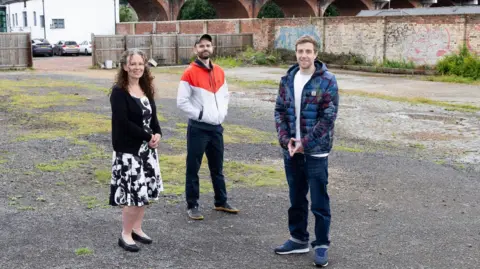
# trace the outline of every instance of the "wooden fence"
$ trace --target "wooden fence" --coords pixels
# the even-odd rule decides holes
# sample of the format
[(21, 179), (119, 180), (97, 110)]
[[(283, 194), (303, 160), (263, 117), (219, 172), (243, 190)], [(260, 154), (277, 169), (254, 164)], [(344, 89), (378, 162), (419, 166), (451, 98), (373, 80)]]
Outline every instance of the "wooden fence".
[[(185, 34), (163, 34), (161, 35), (120, 35), (98, 36), (92, 35), (93, 47), (92, 56), (92, 65), (97, 66), (105, 63), (106, 60), (111, 60), (118, 66), (121, 55), (126, 49), (135, 48), (139, 49), (145, 52), (150, 59), (154, 59), (159, 65), (168, 65), (185, 64), (189, 63), (193, 55), (193, 46), (195, 42), (202, 34), (195, 35)], [(215, 56), (233, 56), (240, 51), (245, 50), (248, 46), (253, 47), (253, 34), (219, 34), (217, 35), (212, 35)]]
[(31, 37), (30, 33), (0, 33), (0, 69), (21, 68), (32, 67), (33, 63)]

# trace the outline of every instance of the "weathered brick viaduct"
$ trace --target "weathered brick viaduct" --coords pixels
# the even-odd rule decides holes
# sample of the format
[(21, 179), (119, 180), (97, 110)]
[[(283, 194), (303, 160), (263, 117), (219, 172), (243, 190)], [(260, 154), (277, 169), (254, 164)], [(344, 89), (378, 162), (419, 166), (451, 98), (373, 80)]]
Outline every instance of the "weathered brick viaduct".
[[(334, 4), (339, 10), (342, 16), (351, 16), (356, 15), (359, 11), (367, 9), (380, 9), (388, 7), (388, 0), (208, 0), (208, 1), (215, 9), (219, 19), (240, 18), (256, 18), (263, 5), (270, 1), (273, 1), (281, 7), (287, 17), (321, 17), (330, 4)], [(130, 0), (129, 3), (136, 11), (141, 21), (172, 21), (177, 19), (182, 6), (187, 0)], [(390, 8), (410, 8), (428, 6), (449, 6), (458, 5), (459, 3), (477, 5), (479, 0), (396, 0), (391, 2)]]

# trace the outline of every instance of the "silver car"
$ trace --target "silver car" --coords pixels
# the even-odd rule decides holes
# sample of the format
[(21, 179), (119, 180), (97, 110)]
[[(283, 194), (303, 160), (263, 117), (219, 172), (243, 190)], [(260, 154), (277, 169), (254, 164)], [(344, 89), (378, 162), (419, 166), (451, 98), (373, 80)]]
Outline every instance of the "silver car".
[(79, 45), (74, 41), (66, 41), (60, 40), (62, 41), (57, 42), (54, 47), (53, 49), (53, 53), (60, 56), (65, 55), (73, 55), (78, 56), (80, 51)]

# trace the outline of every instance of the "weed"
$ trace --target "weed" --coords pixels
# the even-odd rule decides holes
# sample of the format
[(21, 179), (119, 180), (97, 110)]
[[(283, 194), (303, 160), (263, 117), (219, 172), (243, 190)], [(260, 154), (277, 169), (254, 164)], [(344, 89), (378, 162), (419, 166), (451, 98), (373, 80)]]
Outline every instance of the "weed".
[(442, 75), (440, 76), (430, 76), (423, 78), (424, 80), (437, 82), (456, 83), (467, 84), (480, 85), (480, 80), (475, 80), (471, 78), (458, 76), (454, 75)]
[(93, 250), (92, 250), (88, 248), (80, 248), (75, 250), (75, 254), (78, 256), (86, 255), (90, 255), (94, 253)]
[(355, 153), (359, 153), (364, 152), (364, 150), (359, 148), (353, 147), (355, 148), (349, 147), (348, 147), (340, 145), (335, 145), (333, 149), (336, 151), (347, 152)]
[(54, 106), (73, 106), (77, 105), (82, 102), (87, 100), (85, 97), (71, 94), (63, 94), (56, 92), (51, 92), (46, 95), (35, 95), (30, 93), (28, 94), (21, 94), (15, 95), (11, 97), (11, 104), (20, 108), (46, 108)]
[(465, 44), (461, 48), (457, 54), (451, 54), (446, 56), (437, 63), (436, 67), (438, 72), (443, 75), (453, 75), (461, 77), (470, 78), (474, 80), (480, 80), (480, 56), (477, 55), (471, 52)]
[(95, 171), (95, 176), (97, 183), (104, 185), (109, 185), (110, 183), (112, 174), (110, 169), (98, 169), (96, 170)]
[[(227, 188), (231, 188), (234, 183), (243, 186), (283, 186), (285, 183), (283, 170), (277, 167), (273, 167), (268, 165), (254, 164), (248, 164), (232, 161), (227, 161), (224, 165), (224, 171), (227, 181)], [(166, 194), (171, 194), (178, 195), (183, 193), (185, 189), (185, 156), (181, 155), (175, 156), (160, 156), (160, 163), (162, 171), (162, 175)], [(208, 170), (208, 162), (205, 157), (199, 173), (200, 181), (200, 192), (204, 193), (213, 191), (209, 173)]]
[(21, 206), (16, 208), (18, 209), (16, 210), (25, 211), (32, 211), (36, 210), (34, 207), (30, 206)]
[(405, 97), (401, 97), (385, 95), (377, 93), (373, 93), (356, 90), (340, 90), (340, 93), (346, 95), (352, 95), (373, 98), (381, 99), (390, 101), (410, 103), (411, 104), (423, 104), (435, 106), (442, 107), (446, 109), (461, 111), (468, 112), (475, 112), (480, 111), (480, 107), (472, 105), (466, 104), (455, 104), (442, 101), (438, 101), (425, 98), (417, 97), (411, 98)]
[(98, 206), (99, 206), (99, 202), (96, 197), (92, 196), (81, 196), (80, 198), (83, 203), (85, 203), (88, 209), (92, 209)]
[(233, 78), (235, 79), (230, 79), (228, 82), (239, 87), (247, 89), (257, 89), (270, 88), (277, 89), (279, 85), (279, 81), (271, 80), (250, 80), (250, 81)]
[(37, 196), (36, 201), (42, 202), (46, 202), (46, 199), (43, 197), (38, 197)]

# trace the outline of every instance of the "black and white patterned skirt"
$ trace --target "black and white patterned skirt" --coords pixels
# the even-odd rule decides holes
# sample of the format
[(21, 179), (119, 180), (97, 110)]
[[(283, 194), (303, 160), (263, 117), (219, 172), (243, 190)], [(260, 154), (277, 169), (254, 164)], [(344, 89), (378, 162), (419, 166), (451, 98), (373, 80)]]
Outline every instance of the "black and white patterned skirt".
[(151, 200), (158, 200), (160, 194), (163, 190), (163, 185), (158, 158), (158, 153), (156, 149), (149, 148), (144, 144), (141, 149), (139, 156), (127, 153), (113, 152), (112, 161), (112, 174), (110, 195), (109, 204), (113, 206), (141, 206), (148, 205)]

